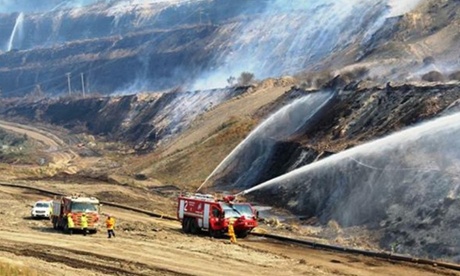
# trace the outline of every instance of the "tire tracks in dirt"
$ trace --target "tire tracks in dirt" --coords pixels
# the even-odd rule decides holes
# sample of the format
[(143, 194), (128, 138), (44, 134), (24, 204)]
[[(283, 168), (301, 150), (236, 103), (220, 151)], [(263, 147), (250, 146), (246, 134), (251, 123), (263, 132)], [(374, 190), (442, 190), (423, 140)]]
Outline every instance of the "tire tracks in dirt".
[(186, 274), (137, 262), (128, 261), (121, 259), (94, 253), (80, 251), (73, 249), (67, 249), (46, 245), (47, 246), (23, 242), (17, 242), (13, 243), (3, 241), (0, 247), (0, 251), (11, 253), (18, 256), (22, 256), (31, 257), (43, 260), (47, 262), (60, 263), (73, 268), (90, 270), (112, 275), (165, 275), (181, 275), (186, 276), (192, 274)]

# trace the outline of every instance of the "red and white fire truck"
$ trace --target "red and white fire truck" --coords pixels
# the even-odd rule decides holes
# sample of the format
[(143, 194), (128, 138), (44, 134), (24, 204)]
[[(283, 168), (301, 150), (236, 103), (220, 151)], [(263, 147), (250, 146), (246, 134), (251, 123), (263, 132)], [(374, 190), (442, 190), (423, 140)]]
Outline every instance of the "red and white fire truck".
[(244, 239), (257, 225), (257, 213), (253, 207), (248, 203), (235, 202), (235, 196), (226, 196), (221, 200), (217, 200), (213, 195), (196, 194), (192, 195), (182, 195), (178, 197), (178, 204), (177, 215), (182, 224), (182, 228), (185, 233), (190, 233), (195, 234), (202, 230), (209, 232), (212, 237), (218, 237), (227, 232), (230, 218), (234, 221), (234, 228), (236, 236)]
[(99, 211), (99, 200), (93, 197), (88, 197), (77, 195), (73, 196), (66, 196), (53, 199), (53, 210), (51, 218), (53, 225), (53, 229), (60, 229), (66, 232), (70, 231), (69, 230), (68, 225), (68, 220), (67, 216), (70, 214), (74, 223), (74, 229), (81, 229), (81, 217), (84, 212), (87, 217), (88, 225), (87, 229), (89, 233), (96, 233), (100, 218)]

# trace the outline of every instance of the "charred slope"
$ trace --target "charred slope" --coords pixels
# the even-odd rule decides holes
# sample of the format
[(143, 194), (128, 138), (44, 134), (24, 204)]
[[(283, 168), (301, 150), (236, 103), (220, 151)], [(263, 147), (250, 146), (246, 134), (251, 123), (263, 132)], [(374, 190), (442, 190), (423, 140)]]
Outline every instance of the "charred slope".
[(257, 9), (248, 9), (248, 1), (217, 1), (193, 1), (182, 4), (157, 3), (141, 6), (116, 6), (116, 1), (106, 5), (100, 4), (76, 10), (61, 10), (40, 14), (26, 14), (17, 35), (13, 31), (18, 14), (0, 14), (0, 45), (7, 45), (12, 38), (13, 46), (11, 51), (0, 53), (0, 86), (4, 96), (24, 96), (31, 92), (42, 91), (48, 94), (60, 94), (67, 91), (67, 72), (71, 72), (71, 86), (73, 90), (82, 91), (80, 74), (85, 73), (87, 91), (105, 94), (159, 90), (179, 86), (196, 78), (204, 69), (213, 67), (212, 60), (224, 41), (229, 40), (230, 33), (227, 29), (247, 16), (257, 14), (263, 7), (265, 2), (261, 2)]
[(140, 151), (153, 149), (159, 142), (163, 142), (184, 130), (195, 117), (217, 104), (245, 92), (245, 88), (228, 89), (188, 92), (176, 92), (132, 95), (128, 96), (92, 98), (44, 100), (35, 103), (25, 102), (13, 102), (2, 106), (1, 115), (18, 120), (24, 119), (28, 121), (42, 122), (62, 126), (76, 133), (88, 133), (105, 137), (111, 141), (125, 142)]
[(457, 50), (460, 46), (460, 38), (457, 31), (460, 27), (460, 3), (456, 1), (421, 1), (421, 6), (407, 14), (391, 19), (395, 22), (386, 26), (374, 35), (374, 39), (370, 40), (361, 50), (357, 60), (367, 66), (371, 64), (371, 74), (385, 76), (387, 80), (397, 80), (404, 81), (418, 79), (429, 71), (439, 71), (447, 79), (450, 74), (460, 69), (460, 57)]
[(207, 37), (211, 36), (215, 30), (212, 26), (208, 27), (203, 26), (162, 31), (151, 31), (144, 33), (130, 35), (122, 38), (114, 37), (76, 42), (57, 48), (46, 48), (28, 51), (12, 52), (0, 56), (0, 63), (7, 67), (0, 68), (0, 79), (2, 79), (2, 90), (5, 96), (22, 96), (38, 89), (53, 94), (63, 93), (67, 91), (67, 81), (66, 72), (71, 72), (71, 86), (73, 90), (82, 91), (80, 73), (84, 73), (86, 80), (86, 90), (92, 93), (97, 92), (103, 94), (117, 92), (129, 92), (131, 84), (134, 90), (148, 87), (149, 80), (154, 81), (157, 89), (175, 86), (192, 78), (196, 72), (200, 71), (200, 67), (208, 64), (209, 58), (203, 50)]
[[(329, 0), (325, 5), (318, 3), (306, 7), (293, 2), (282, 9), (278, 0), (253, 1), (233, 1), (215, 0), (211, 1), (185, 1), (179, 5), (165, 2), (139, 6), (116, 6), (118, 1), (88, 6), (82, 9), (67, 9), (38, 14), (26, 14), (19, 25), (17, 14), (0, 14), (0, 45), (7, 45), (11, 39), (13, 49), (0, 55), (0, 84), (4, 96), (22, 96), (34, 91), (43, 91), (49, 94), (59, 94), (67, 91), (66, 72), (71, 72), (71, 85), (74, 90), (81, 90), (80, 72), (85, 74), (87, 90), (104, 94), (158, 90), (190, 83), (201, 89), (226, 86), (228, 77), (237, 75), (244, 71), (252, 71), (259, 78), (274, 76), (308, 70), (336, 69), (359, 61), (377, 67), (370, 74), (379, 76), (405, 79), (419, 75), (414, 70), (424, 70), (422, 59), (432, 56), (439, 60), (438, 68), (448, 61), (449, 71), (459, 67), (449, 56), (457, 55), (458, 43), (458, 3), (451, 1), (441, 3), (429, 0), (421, 1), (428, 4), (408, 15), (386, 18), (391, 8), (382, 1), (366, 3), (352, 0), (346, 14), (342, 12), (339, 2)], [(331, 24), (316, 24), (316, 20), (325, 20)], [(13, 32), (15, 24), (19, 26), (17, 33)], [(442, 46), (438, 41), (447, 41)]]
[[(167, 1), (142, 4), (131, 4), (126, 1), (110, 1), (110, 3), (101, 3), (91, 4), (81, 8), (64, 7), (53, 9), (55, 5), (42, 9), (38, 9), (33, 13), (26, 13), (21, 24), (22, 36), (17, 38), (13, 41), (15, 50), (22, 50), (54, 46), (81, 40), (96, 39), (118, 35), (123, 36), (132, 33), (150, 30), (162, 30), (173, 29), (202, 24), (219, 25), (238, 16), (260, 12), (264, 7), (266, 1), (261, 1), (255, 10), (247, 1), (238, 0), (229, 2), (221, 0), (211, 1), (199, 1), (182, 1), (186, 3), (171, 3)], [(10, 39), (20, 10), (28, 11), (23, 7), (18, 7), (15, 13), (2, 13), (0, 7), (0, 45), (7, 45)]]

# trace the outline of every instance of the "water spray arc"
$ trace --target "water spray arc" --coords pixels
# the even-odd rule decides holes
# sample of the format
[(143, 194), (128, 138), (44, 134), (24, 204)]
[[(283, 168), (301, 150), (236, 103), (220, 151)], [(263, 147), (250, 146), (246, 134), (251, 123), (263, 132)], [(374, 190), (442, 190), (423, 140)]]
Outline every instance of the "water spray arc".
[[(367, 164), (357, 160), (357, 157), (383, 152), (389, 148), (395, 148), (402, 145), (413, 143), (429, 135), (434, 135), (436, 136), (451, 130), (450, 132), (456, 131), (460, 131), (460, 113), (440, 118), (435, 120), (391, 135), (356, 147), (331, 156), (319, 161), (295, 170), (287, 174), (258, 185), (242, 192), (243, 194), (247, 194), (257, 190), (274, 184), (287, 178), (296, 177), (321, 167), (334, 165), (343, 160), (349, 159), (362, 166), (364, 164), (372, 169), (378, 169)], [(387, 168), (383, 170), (416, 170), (413, 168), (397, 168), (389, 169)], [(431, 132), (439, 133), (437, 134), (432, 134)]]
[[(255, 186), (239, 194), (250, 194), (256, 201), (288, 209), (298, 215), (305, 217), (316, 217), (320, 222), (326, 224), (333, 219), (343, 227), (364, 227), (381, 231), (380, 245), (385, 247), (394, 242), (400, 243), (400, 252), (422, 257), (443, 258), (457, 262), (460, 255), (460, 233), (453, 230), (457, 227), (455, 222), (460, 220), (460, 142), (458, 138), (460, 134), (460, 113), (456, 113), (396, 133), (336, 154)], [(263, 201), (270, 197), (270, 202)]]
[(234, 171), (238, 176), (231, 180), (234, 186), (247, 185), (257, 180), (270, 158), (272, 158), (272, 153), (276, 143), (287, 140), (301, 131), (311, 123), (315, 118), (331, 101), (337, 94), (333, 92), (320, 92), (309, 94), (296, 100), (280, 109), (263, 122), (253, 131), (221, 162), (199, 187), (197, 191), (201, 189), (213, 178), (217, 178), (221, 175), (229, 176), (225, 174)]
[(15, 40), (21, 39), (23, 30), (24, 14), (24, 13), (20, 12), (15, 22), (15, 24), (11, 33), (8, 43), (7, 47), (7, 51), (11, 51), (13, 49)]

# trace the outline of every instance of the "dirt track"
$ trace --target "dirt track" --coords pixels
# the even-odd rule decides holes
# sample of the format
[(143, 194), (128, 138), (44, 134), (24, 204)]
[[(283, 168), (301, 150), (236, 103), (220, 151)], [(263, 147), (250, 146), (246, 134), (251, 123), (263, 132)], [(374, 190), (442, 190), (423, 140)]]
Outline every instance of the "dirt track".
[[(29, 220), (29, 204), (43, 196), (17, 189), (0, 187), (0, 206), (2, 215), (0, 219), (0, 260), (9, 260), (12, 264), (30, 267), (42, 273), (56, 275), (65, 271), (67, 275), (152, 275), (218, 275), (224, 272), (228, 275), (410, 275), (460, 275), (444, 269), (421, 266), (411, 266), (358, 256), (352, 256), (269, 242), (264, 239), (254, 237), (244, 240), (240, 240), (238, 245), (229, 244), (225, 239), (217, 240), (202, 236), (183, 235), (177, 222), (166, 221), (131, 212), (103, 206), (104, 212), (109, 212), (117, 218), (117, 237), (108, 241), (103, 230), (95, 235), (85, 237), (79, 234), (69, 236), (53, 230), (47, 220)], [(70, 183), (67, 188), (72, 188)]]
[(74, 151), (70, 149), (68, 145), (62, 140), (60, 138), (49, 132), (46, 132), (36, 128), (29, 126), (3, 121), (0, 120), (0, 128), (17, 133), (22, 135), (25, 134), (30, 138), (35, 140), (43, 144), (48, 147), (47, 153), (51, 155), (53, 164), (56, 167), (69, 169), (71, 161), (79, 156)]

